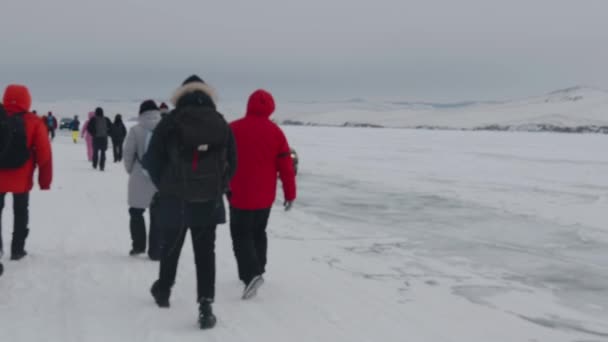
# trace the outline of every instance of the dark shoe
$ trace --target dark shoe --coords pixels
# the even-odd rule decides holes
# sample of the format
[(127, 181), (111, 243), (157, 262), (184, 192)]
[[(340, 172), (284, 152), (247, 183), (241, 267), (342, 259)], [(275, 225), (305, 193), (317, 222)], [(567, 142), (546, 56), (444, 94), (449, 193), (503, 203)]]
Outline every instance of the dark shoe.
[(132, 249), (129, 253), (130, 256), (137, 256), (145, 253), (145, 250), (142, 250)]
[(212, 304), (211, 306), (212, 301), (208, 299), (202, 299), (199, 308), (199, 316), (198, 321), (200, 329), (204, 330), (213, 328), (217, 324), (217, 319), (212, 310)]
[(152, 261), (158, 262), (159, 260), (160, 262), (160, 256), (154, 255), (149, 255), (149, 259)]
[(0, 263), (0, 275), (1, 277), (4, 271), (4, 267), (2, 263)]
[(20, 250), (22, 251), (17, 251), (12, 253), (11, 258), (11, 260), (16, 261), (23, 259), (28, 253), (24, 250)]
[(13, 233), (13, 237), (11, 243), (11, 260), (20, 260), (28, 254), (25, 250), (25, 243), (29, 234), (30, 230), (26, 228)]
[(259, 275), (253, 278), (246, 286), (243, 292), (242, 298), (243, 300), (247, 300), (252, 298), (256, 296), (257, 294), (258, 289), (263, 285), (264, 281), (263, 276)]
[(170, 296), (170, 290), (167, 291), (161, 290), (159, 286), (158, 281), (155, 281), (150, 291), (155, 300), (156, 304), (161, 308), (169, 308), (170, 306), (169, 298)]

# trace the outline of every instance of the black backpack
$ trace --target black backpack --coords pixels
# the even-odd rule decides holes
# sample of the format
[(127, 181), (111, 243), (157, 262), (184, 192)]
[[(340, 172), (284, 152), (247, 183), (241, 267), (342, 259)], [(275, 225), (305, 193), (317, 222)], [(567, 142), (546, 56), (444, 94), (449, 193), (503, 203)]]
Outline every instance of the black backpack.
[(162, 174), (159, 189), (161, 193), (174, 196), (188, 202), (203, 202), (220, 200), (227, 187), (227, 146), (230, 129), (228, 124), (222, 115), (212, 108), (187, 107), (174, 112), (174, 133), (166, 146), (169, 162)]
[(0, 169), (16, 169), (22, 167), (30, 158), (30, 151), (27, 146), (27, 137), (23, 113), (8, 116), (4, 109), (0, 105)]

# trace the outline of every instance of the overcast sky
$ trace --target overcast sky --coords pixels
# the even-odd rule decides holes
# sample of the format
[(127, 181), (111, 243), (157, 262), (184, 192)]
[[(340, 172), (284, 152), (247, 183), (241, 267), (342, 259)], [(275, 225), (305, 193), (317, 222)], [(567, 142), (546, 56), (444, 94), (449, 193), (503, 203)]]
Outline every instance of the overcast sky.
[(500, 99), (535, 95), (559, 88), (582, 84), (608, 88), (608, 1), (604, 0), (366, 0), (232, 0), (220, 1), (184, 0), (22, 0), (3, 3), (0, 13), (0, 85), (16, 81), (28, 82), (46, 96), (138, 97), (144, 92), (167, 93), (189, 73), (196, 72), (230, 96), (238, 96), (260, 85), (291, 99), (311, 100), (316, 98), (389, 97), (402, 99), (446, 101)]

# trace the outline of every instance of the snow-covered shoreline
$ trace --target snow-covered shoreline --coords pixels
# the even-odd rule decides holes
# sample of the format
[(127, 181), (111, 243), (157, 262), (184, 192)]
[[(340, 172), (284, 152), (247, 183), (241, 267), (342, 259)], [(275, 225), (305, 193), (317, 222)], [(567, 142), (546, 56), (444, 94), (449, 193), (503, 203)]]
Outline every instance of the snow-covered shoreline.
[[(422, 129), (433, 130), (458, 130), (473, 131), (478, 130), (501, 131), (577, 133), (608, 133), (608, 92), (600, 89), (585, 87), (573, 87), (544, 95), (520, 100), (481, 102), (472, 101), (453, 103), (412, 102), (384, 99), (365, 99), (361, 98), (345, 101), (290, 101), (277, 98), (277, 111), (273, 118), (277, 122), (284, 125), (301, 126), (392, 128)], [(138, 101), (101, 100), (97, 101), (77, 100), (34, 103), (34, 107), (42, 113), (51, 110), (61, 117), (84, 116), (98, 106), (102, 106), (110, 116), (120, 112), (126, 118), (137, 116)], [(244, 103), (237, 101), (219, 101), (219, 110), (230, 120), (240, 117), (245, 109)]]
[(290, 126), (328, 127), (359, 128), (373, 128), (396, 129), (442, 130), (447, 131), (488, 131), (511, 132), (540, 132), (563, 133), (586, 134), (608, 134), (608, 126), (598, 126), (594, 125), (584, 126), (576, 126), (572, 127), (547, 124), (529, 124), (516, 126), (502, 125), (492, 125), (469, 128), (458, 128), (442, 126), (424, 126), (426, 125), (412, 127), (408, 126), (402, 127), (388, 127), (372, 123), (356, 122), (346, 122), (342, 124), (333, 125), (329, 124), (320, 124), (312, 122), (304, 122), (293, 120), (286, 120), (280, 123), (281, 125)]

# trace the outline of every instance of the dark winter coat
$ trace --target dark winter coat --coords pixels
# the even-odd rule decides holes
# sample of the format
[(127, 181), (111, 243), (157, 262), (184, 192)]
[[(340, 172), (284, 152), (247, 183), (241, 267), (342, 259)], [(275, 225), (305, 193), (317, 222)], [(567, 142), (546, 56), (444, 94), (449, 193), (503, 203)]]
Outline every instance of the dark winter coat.
[[(96, 114), (90, 121), (87, 126), (87, 130), (90, 135), (94, 138), (98, 139), (106, 139), (111, 136), (112, 128), (112, 122), (102, 114), (100, 115)], [(101, 126), (104, 125), (104, 121), (106, 129), (102, 129)]]
[(118, 119), (112, 124), (111, 135), (113, 142), (118, 143), (123, 143), (127, 135), (127, 131), (125, 126), (122, 120)]
[(74, 119), (70, 124), (70, 130), (73, 131), (78, 132), (80, 128), (80, 123), (78, 119)]
[(219, 211), (224, 209), (218, 208), (211, 218), (207, 216), (208, 209), (205, 207), (209, 206), (209, 202), (195, 203), (187, 203), (175, 197), (163, 197), (161, 194), (157, 199), (156, 207), (157, 221), (163, 231), (163, 235), (173, 235), (167, 232), (167, 229), (178, 229), (182, 226), (193, 227), (207, 227), (225, 223), (225, 219), (219, 218)]
[(56, 130), (58, 125), (57, 122), (56, 118), (52, 115), (49, 115), (45, 117), (47, 129), (51, 131), (52, 131)]
[(274, 101), (270, 93), (263, 90), (258, 90), (251, 95), (248, 104), (246, 116), (232, 123), (231, 127), (236, 141), (239, 167), (230, 185), (231, 191), (230, 202), (233, 207), (244, 210), (255, 210), (271, 208), (276, 196), (278, 174), (282, 182), (285, 201), (293, 201), (296, 197), (296, 184), (294, 167), (287, 139), (281, 129), (269, 119), (275, 108)]
[[(200, 107), (202, 113), (210, 109), (215, 109), (215, 103), (213, 99), (213, 92), (211, 88), (203, 83), (192, 83), (181, 86), (175, 93), (173, 100), (176, 109), (160, 121), (156, 127), (146, 154), (144, 157), (144, 165), (154, 184), (159, 188), (166, 166), (169, 162), (169, 154), (167, 147), (175, 136), (174, 132), (177, 124), (176, 120), (176, 116), (183, 107)], [(228, 168), (226, 178), (231, 179), (236, 170), (237, 159), (236, 154), (236, 147), (233, 136), (230, 130), (227, 146), (227, 158)], [(226, 223), (226, 215), (223, 201), (220, 202), (215, 217), (215, 224)], [(161, 192), (159, 194), (160, 198), (167, 197)], [(202, 219), (195, 215), (193, 219)]]

